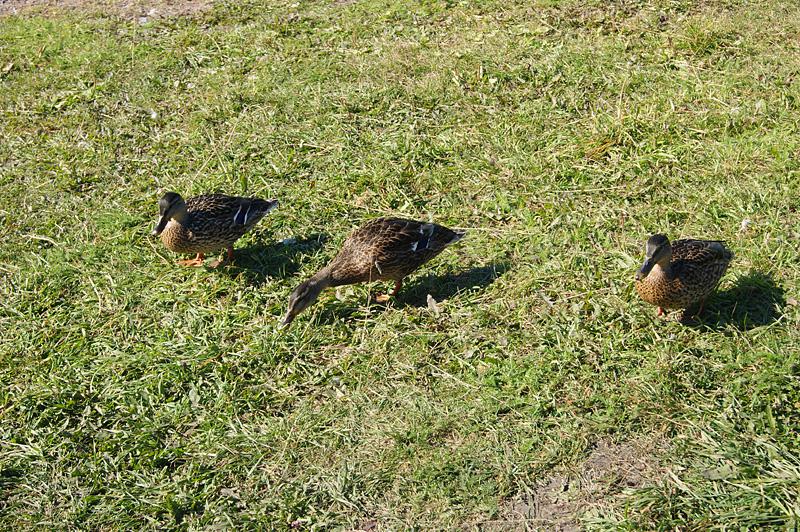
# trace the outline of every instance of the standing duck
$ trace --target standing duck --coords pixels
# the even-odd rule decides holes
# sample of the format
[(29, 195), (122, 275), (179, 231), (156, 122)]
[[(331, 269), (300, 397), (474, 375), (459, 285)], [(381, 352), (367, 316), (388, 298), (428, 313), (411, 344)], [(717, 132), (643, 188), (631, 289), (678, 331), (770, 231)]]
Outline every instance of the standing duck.
[(733, 257), (732, 252), (726, 248), (724, 242), (720, 241), (685, 239), (671, 243), (664, 234), (655, 234), (649, 238), (646, 244), (646, 260), (635, 276), (635, 286), (638, 293), (643, 300), (658, 307), (658, 316), (665, 315), (665, 309), (686, 309), (699, 301), (698, 315), (702, 312), (706, 299), (717, 286)]
[[(179, 260), (179, 265), (200, 267), (204, 264), (205, 254), (227, 248), (227, 261), (233, 260), (233, 244), (279, 203), (276, 199), (267, 200), (214, 194), (197, 196), (184, 201), (180, 195), (174, 192), (167, 192), (159, 201), (160, 218), (152, 234), (160, 237), (165, 246), (173, 252), (197, 254), (194, 259)], [(216, 260), (209, 265), (213, 268), (220, 265), (222, 261)]]
[(290, 296), (288, 311), (281, 325), (288, 326), (296, 316), (315, 301), (324, 288), (374, 281), (395, 281), (394, 289), (390, 294), (378, 296), (377, 301), (384, 302), (399, 292), (405, 277), (436, 256), (448, 246), (464, 237), (465, 232), (452, 230), (440, 225), (398, 218), (377, 218), (369, 221), (351, 234), (344, 243), (341, 250), (332, 261), (313, 276), (298, 286)]

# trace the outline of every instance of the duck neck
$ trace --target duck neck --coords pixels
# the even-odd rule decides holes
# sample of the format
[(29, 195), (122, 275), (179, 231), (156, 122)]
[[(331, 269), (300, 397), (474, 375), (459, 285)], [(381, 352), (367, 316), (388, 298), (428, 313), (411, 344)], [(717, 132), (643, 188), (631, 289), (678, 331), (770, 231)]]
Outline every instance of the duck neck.
[(658, 276), (662, 276), (671, 279), (673, 275), (671, 260), (668, 259), (656, 264), (653, 268), (653, 272)]
[(315, 274), (310, 279), (315, 285), (320, 287), (320, 290), (333, 286), (337, 286), (331, 275), (332, 269), (330, 264), (321, 269)]
[(178, 210), (172, 214), (171, 218), (176, 222), (181, 225), (186, 225), (189, 219), (188, 212), (184, 209), (182, 210)]

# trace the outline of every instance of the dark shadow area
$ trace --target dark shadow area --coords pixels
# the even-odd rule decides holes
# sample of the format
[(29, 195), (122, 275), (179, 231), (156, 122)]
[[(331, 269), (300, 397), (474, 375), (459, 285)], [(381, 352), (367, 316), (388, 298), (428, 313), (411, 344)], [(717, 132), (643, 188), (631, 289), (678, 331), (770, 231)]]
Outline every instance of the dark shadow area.
[(300, 268), (299, 257), (313, 252), (322, 247), (328, 239), (328, 235), (319, 233), (310, 235), (306, 237), (297, 237), (292, 241), (287, 242), (279, 241), (264, 245), (255, 245), (243, 248), (236, 248), (235, 251), (233, 264), (222, 267), (218, 271), (236, 277), (242, 276), (250, 285), (259, 286), (265, 282), (271, 277), (286, 277), (295, 274)]
[[(334, 297), (333, 301), (322, 302), (323, 308), (319, 310), (319, 314), (316, 320), (316, 324), (323, 325), (330, 325), (334, 323), (338, 320), (348, 322), (354, 320), (363, 319), (365, 316), (363, 311), (359, 305), (363, 301), (355, 300), (345, 302), (337, 301)], [(312, 313), (314, 309), (309, 309), (304, 312)], [(375, 314), (374, 309), (371, 314)]]
[(684, 319), (687, 325), (714, 330), (720, 330), (733, 327), (741, 331), (745, 331), (772, 323), (778, 320), (786, 303), (783, 289), (776, 284), (771, 276), (760, 272), (751, 271), (746, 275), (738, 278), (734, 286), (726, 290), (717, 292), (709, 299), (707, 307), (701, 316)]
[[(401, 290), (394, 304), (400, 308), (407, 306), (415, 306), (422, 307), (427, 306), (427, 295), (429, 294), (438, 302), (444, 301), (462, 292), (482, 289), (491, 284), (510, 268), (510, 263), (499, 261), (482, 266), (474, 267), (454, 274), (442, 275), (428, 275), (419, 279), (415, 279)], [(391, 289), (390, 282), (387, 289)]]
[[(402, 289), (397, 297), (386, 303), (378, 303), (374, 300), (376, 295), (390, 291), (394, 283), (381, 281), (368, 284), (371, 291), (370, 302), (373, 314), (380, 314), (386, 307), (393, 306), (400, 309), (408, 306), (427, 307), (427, 295), (429, 294), (438, 302), (444, 301), (461, 292), (479, 290), (491, 284), (511, 267), (508, 262), (493, 262), (485, 266), (475, 267), (458, 273), (445, 275), (428, 275), (418, 279), (410, 276), (411, 282)], [(366, 305), (366, 300), (354, 300), (350, 301), (325, 303), (325, 309), (319, 312), (318, 324), (329, 324), (338, 319), (347, 321), (363, 317), (362, 305)]]

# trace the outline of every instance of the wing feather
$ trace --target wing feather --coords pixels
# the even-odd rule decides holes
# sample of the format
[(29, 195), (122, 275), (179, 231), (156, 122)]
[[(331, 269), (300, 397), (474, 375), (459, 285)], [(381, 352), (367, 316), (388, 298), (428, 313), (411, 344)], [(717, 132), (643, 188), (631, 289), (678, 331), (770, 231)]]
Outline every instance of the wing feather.
[(224, 195), (220, 194), (207, 194), (197, 196), (186, 200), (187, 210), (191, 213), (208, 220), (223, 221), (230, 221), (230, 226), (240, 226), (248, 228), (254, 225), (268, 213), (275, 204), (258, 198), (250, 198)]
[(378, 218), (369, 221), (354, 232), (346, 241), (342, 249), (335, 259), (337, 275), (342, 276), (341, 280), (386, 278), (401, 279), (438, 254), (448, 245), (463, 237), (463, 233), (453, 231), (440, 225), (399, 218)]
[(673, 261), (689, 261), (699, 266), (712, 264), (720, 262), (730, 262), (733, 255), (725, 246), (725, 242), (721, 241), (686, 239), (672, 242)]

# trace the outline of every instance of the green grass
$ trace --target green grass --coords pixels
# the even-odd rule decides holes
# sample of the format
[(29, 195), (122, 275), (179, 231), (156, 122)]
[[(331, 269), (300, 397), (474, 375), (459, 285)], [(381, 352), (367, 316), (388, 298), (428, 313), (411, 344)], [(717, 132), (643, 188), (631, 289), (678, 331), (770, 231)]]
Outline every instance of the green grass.
[[(793, 529), (800, 520), (800, 255), (800, 10), (778, 1), (478, 2), (367, 0), (350, 3), (322, 1), (222, 3), (195, 18), (140, 24), (111, 16), (68, 14), (0, 18), (0, 470), (0, 528), (162, 529), (240, 528), (349, 528), (376, 521), (382, 529), (445, 529), (503, 522), (509, 502), (532, 491), (556, 471), (578, 467), (600, 440), (664, 439), (652, 483), (610, 492), (579, 519), (596, 529)], [(328, 291), (285, 332), (277, 327), (291, 289), (327, 262), (353, 226), (383, 214), (399, 214), (468, 229), (469, 237), (423, 268), (388, 307), (368, 302), (373, 285)], [(237, 266), (214, 271), (178, 268), (176, 258), (150, 237), (160, 194), (168, 189), (187, 195), (215, 191), (279, 197), (282, 205), (239, 243)], [(701, 324), (662, 321), (637, 298), (631, 283), (648, 233), (727, 239), (737, 256)], [(438, 316), (425, 306), (427, 293), (441, 302)]]

